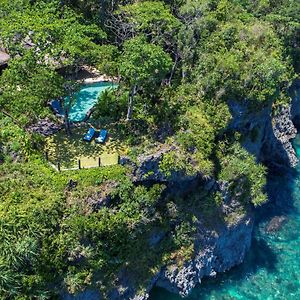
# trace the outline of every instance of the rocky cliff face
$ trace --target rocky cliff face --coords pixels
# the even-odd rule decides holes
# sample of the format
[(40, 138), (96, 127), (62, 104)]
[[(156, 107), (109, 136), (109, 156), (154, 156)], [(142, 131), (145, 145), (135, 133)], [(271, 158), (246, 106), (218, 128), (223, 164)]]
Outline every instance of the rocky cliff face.
[(224, 272), (243, 261), (246, 251), (250, 248), (253, 226), (253, 212), (251, 207), (242, 207), (240, 203), (235, 199), (235, 195), (229, 196), (229, 192), (226, 184), (217, 182), (212, 180), (207, 182), (207, 189), (212, 190), (219, 190), (223, 196), (223, 202), (220, 209), (222, 210), (224, 219), (220, 220), (215, 220), (209, 225), (199, 222), (197, 225), (197, 231), (195, 241), (193, 258), (180, 266), (176, 264), (166, 266), (162, 266), (161, 270), (151, 280), (144, 294), (137, 295), (134, 286), (130, 284), (126, 278), (120, 278), (119, 281), (127, 284), (122, 287), (127, 292), (120, 294), (115, 291), (110, 299), (115, 300), (129, 299), (134, 300), (144, 300), (148, 299), (150, 290), (155, 286), (159, 286), (186, 297), (199, 282), (200, 284), (203, 277), (214, 277), (220, 272)]
[[(202, 278), (206, 276), (215, 276), (218, 272), (223, 272), (240, 263), (243, 261), (246, 251), (250, 248), (253, 225), (253, 216), (250, 208), (246, 214), (237, 218), (233, 224), (219, 228), (218, 231), (209, 230), (203, 226), (199, 226), (199, 230), (195, 247), (194, 259), (188, 262), (181, 268), (177, 266), (173, 266), (163, 269), (156, 279), (148, 288), (152, 288), (152, 284), (165, 288), (173, 292), (178, 293), (183, 296), (187, 296), (195, 286), (196, 284), (200, 283)], [(292, 120), (298, 117), (300, 122), (300, 93), (297, 93), (298, 98), (294, 98), (292, 107), (281, 107), (279, 111), (273, 117), (271, 107), (267, 107), (259, 112), (255, 112), (249, 113), (246, 107), (239, 104), (232, 104), (231, 109), (233, 119), (229, 127), (236, 130), (240, 131), (244, 138), (243, 143), (244, 147), (258, 159), (270, 168), (277, 170), (287, 167), (294, 167), (298, 162), (295, 152), (290, 141), (296, 136), (297, 131)], [(227, 193), (226, 197), (229, 202), (226, 209), (234, 211), (238, 210), (233, 194), (229, 198)], [(219, 185), (220, 190), (226, 189), (226, 186)], [(148, 299), (146, 295), (141, 299)]]
[(194, 259), (186, 263), (181, 269), (176, 266), (170, 267), (162, 271), (156, 283), (156, 285), (167, 289), (173, 292), (178, 293), (182, 296), (187, 296), (196, 285), (196, 284), (201, 283), (201, 279), (206, 276), (210, 277), (215, 276), (217, 273), (227, 271), (232, 267), (242, 262), (246, 252), (249, 248), (251, 244), (251, 237), (253, 226), (253, 219), (250, 213), (239, 219), (234, 225), (222, 227), (218, 232), (214, 231), (204, 230), (204, 228), (199, 228)]
[(297, 128), (300, 128), (300, 79), (299, 79), (295, 81), (292, 88), (291, 94), (293, 101), (292, 99), (291, 110), (291, 115), (293, 122)]
[(290, 141), (296, 136), (297, 131), (292, 121), (291, 107), (281, 107), (274, 117), (272, 115), (272, 111), (270, 106), (258, 112), (248, 112), (246, 106), (241, 104), (231, 103), (231, 110), (233, 119), (229, 127), (240, 132), (242, 134), (244, 147), (251, 153), (256, 156), (258, 160), (262, 162), (270, 168), (277, 170), (288, 167), (294, 167), (298, 162), (295, 152)]
[[(250, 248), (253, 225), (253, 213), (251, 207), (243, 207), (236, 199), (235, 195), (231, 195), (226, 184), (212, 179), (206, 181), (205, 186), (208, 191), (217, 190), (222, 194), (223, 200), (220, 210), (223, 218), (211, 220), (209, 225), (203, 219), (196, 224), (196, 232), (194, 248), (192, 259), (179, 266), (175, 262), (166, 266), (162, 266), (158, 273), (150, 279), (144, 293), (138, 293), (135, 285), (130, 278), (125, 270), (121, 272), (116, 280), (116, 287), (108, 293), (108, 300), (144, 300), (148, 299), (150, 290), (155, 286), (163, 287), (173, 292), (178, 293), (183, 296), (187, 296), (198, 283), (201, 283), (202, 278), (216, 276), (217, 273), (226, 271), (243, 261), (246, 251)], [(61, 297), (65, 300), (85, 300), (96, 299), (100, 300), (105, 299), (97, 292), (92, 290), (88, 290), (75, 295), (65, 294)], [(181, 190), (186, 190), (184, 181), (182, 183)], [(155, 242), (157, 245), (163, 238), (159, 238)], [(195, 179), (190, 182), (191, 185), (195, 185)], [(149, 249), (151, 241), (149, 241)]]
[(271, 127), (270, 129), (270, 124), (266, 125), (264, 139), (262, 142), (262, 148), (261, 150), (260, 159), (271, 167), (278, 167), (280, 168), (284, 166), (290, 167), (294, 167), (298, 162), (298, 160), (295, 151), (292, 146), (291, 141), (297, 135), (297, 131), (292, 121), (290, 107), (282, 107), (272, 120)]

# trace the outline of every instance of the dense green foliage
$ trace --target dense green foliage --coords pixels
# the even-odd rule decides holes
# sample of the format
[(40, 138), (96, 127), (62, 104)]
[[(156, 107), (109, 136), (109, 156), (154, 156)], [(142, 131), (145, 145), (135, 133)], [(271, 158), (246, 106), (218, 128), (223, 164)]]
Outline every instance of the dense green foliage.
[(266, 171), (263, 165), (256, 165), (255, 158), (248, 153), (237, 144), (234, 144), (229, 150), (226, 155), (222, 155), (221, 162), (221, 170), (219, 178), (230, 183), (230, 189), (235, 190), (233, 194), (239, 195), (240, 201), (251, 201), (255, 206), (260, 205), (266, 201), (266, 196), (263, 192), (264, 187), (266, 183)]
[[(63, 94), (63, 78), (53, 70), (44, 65), (37, 62), (34, 53), (30, 51), (23, 56), (21, 61), (17, 58), (11, 62), (9, 69), (5, 70), (0, 80), (1, 82), (1, 90), (0, 104), (1, 108), (8, 112), (16, 118), (23, 124), (26, 124), (39, 117), (49, 114), (49, 110), (46, 105), (47, 100), (57, 97)], [(12, 100), (16, 98), (16, 102)]]
[[(162, 265), (181, 264), (193, 256), (196, 228), (199, 224), (209, 227), (219, 224), (233, 224), (251, 205), (258, 206), (265, 202), (266, 169), (243, 148), (243, 141), (237, 133), (227, 129), (231, 119), (230, 108), (236, 102), (250, 112), (259, 111), (268, 106), (278, 107), (289, 102), (288, 89), (300, 70), (300, 5), (298, 0), (203, 0), (121, 1), (76, 0), (58, 1), (0, 0), (0, 49), (5, 49), (11, 57), (8, 67), (0, 73), (0, 299), (53, 299), (59, 291), (78, 292), (91, 285), (105, 293), (116, 285), (119, 274), (126, 273), (131, 274), (130, 279), (139, 290), (143, 290)], [(129, 158), (136, 163), (138, 154), (152, 153), (161, 149), (172, 149), (163, 154), (156, 170), (149, 170), (144, 179), (150, 178), (157, 171), (164, 175), (165, 182), (132, 183), (132, 167), (118, 166), (58, 173), (51, 169), (42, 157), (43, 137), (27, 131), (29, 125), (44, 117), (56, 120), (48, 106), (48, 101), (68, 94), (70, 76), (86, 65), (97, 67), (100, 72), (119, 78), (118, 89), (105, 91), (94, 108), (92, 118), (118, 132), (117, 143), (126, 145)], [(236, 213), (226, 215), (222, 212), (223, 194), (205, 190), (201, 184), (187, 195), (167, 195), (168, 182), (174, 174), (182, 176), (198, 176), (207, 179), (212, 177), (227, 182), (228, 192), (239, 205)], [(243, 132), (243, 139), (255, 140), (255, 132)], [(72, 187), (68, 183), (71, 179), (78, 184)], [(157, 233), (160, 237), (159, 241), (152, 242)]]

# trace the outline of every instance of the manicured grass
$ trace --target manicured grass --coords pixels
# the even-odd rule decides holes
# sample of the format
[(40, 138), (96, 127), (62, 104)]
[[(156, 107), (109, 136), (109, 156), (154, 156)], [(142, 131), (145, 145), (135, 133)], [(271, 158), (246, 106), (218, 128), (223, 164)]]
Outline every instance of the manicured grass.
[(84, 168), (97, 167), (99, 164), (99, 156), (101, 161), (101, 166), (113, 165), (118, 164), (118, 155), (123, 152), (123, 147), (120, 145), (120, 141), (109, 134), (105, 144), (96, 144), (94, 139), (90, 142), (83, 141), (83, 137), (89, 128), (89, 124), (84, 126), (73, 128), (71, 136), (67, 135), (64, 129), (60, 131), (56, 134), (47, 138), (46, 140), (45, 151), (47, 151), (50, 162), (56, 165), (60, 162), (61, 168), (78, 168), (78, 160), (81, 160), (81, 167)]

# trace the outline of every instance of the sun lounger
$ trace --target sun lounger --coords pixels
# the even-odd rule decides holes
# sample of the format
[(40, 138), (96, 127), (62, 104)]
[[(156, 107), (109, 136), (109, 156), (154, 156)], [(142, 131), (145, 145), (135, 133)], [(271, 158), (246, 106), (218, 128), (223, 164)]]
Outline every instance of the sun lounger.
[(94, 128), (89, 128), (88, 132), (86, 134), (83, 139), (85, 141), (90, 142), (94, 136), (96, 131), (95, 130)]
[(50, 105), (54, 112), (59, 115), (62, 116), (64, 115), (64, 112), (62, 108), (61, 103), (57, 100), (52, 100), (50, 103)]
[(96, 143), (104, 143), (107, 137), (107, 130), (103, 129), (101, 129), (99, 135), (95, 140)]

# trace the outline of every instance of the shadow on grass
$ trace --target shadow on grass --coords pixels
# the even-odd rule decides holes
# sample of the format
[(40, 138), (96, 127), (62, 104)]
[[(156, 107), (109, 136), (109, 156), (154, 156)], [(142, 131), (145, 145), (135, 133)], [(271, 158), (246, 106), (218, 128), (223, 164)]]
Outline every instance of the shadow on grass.
[(60, 163), (63, 168), (74, 168), (78, 167), (78, 160), (81, 160), (81, 167), (86, 168), (99, 166), (99, 156), (101, 161), (101, 165), (112, 165), (118, 163), (118, 155), (123, 149), (118, 140), (111, 137), (103, 144), (98, 144), (93, 140), (90, 142), (83, 141), (83, 138), (89, 128), (88, 124), (83, 126), (75, 128), (73, 127), (71, 136), (67, 136), (64, 130), (63, 130), (52, 136), (47, 138), (45, 150), (48, 152), (48, 156), (50, 161), (55, 164)]

